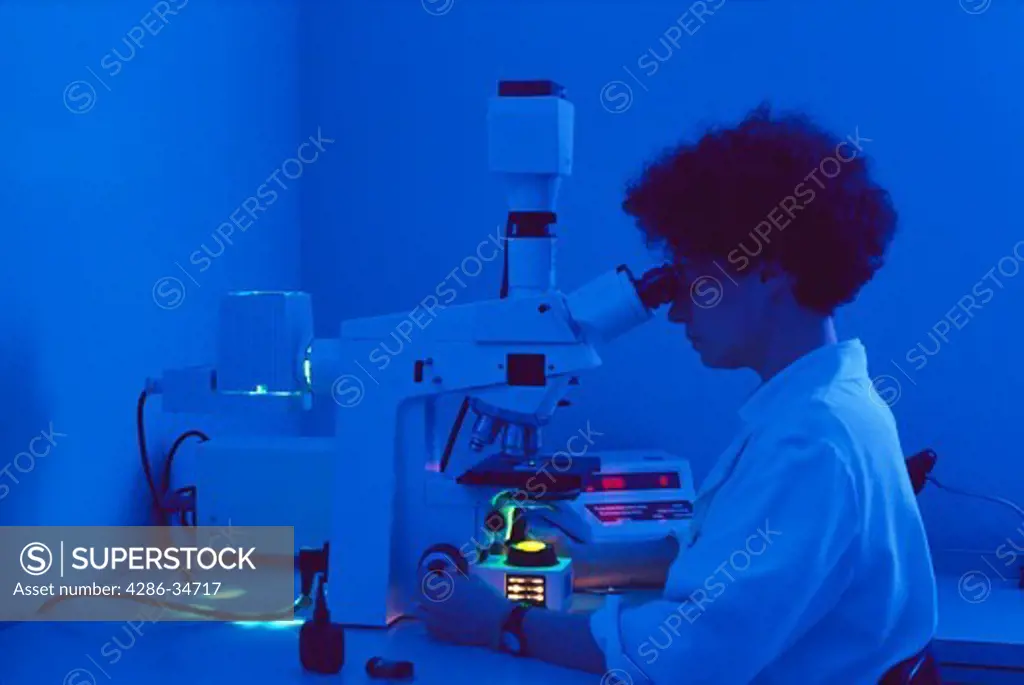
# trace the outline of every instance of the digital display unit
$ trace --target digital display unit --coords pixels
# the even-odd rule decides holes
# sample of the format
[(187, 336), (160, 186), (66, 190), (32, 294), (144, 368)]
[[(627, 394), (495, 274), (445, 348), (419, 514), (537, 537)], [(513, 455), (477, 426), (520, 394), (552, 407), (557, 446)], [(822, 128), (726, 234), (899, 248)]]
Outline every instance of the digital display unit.
[(679, 474), (674, 472), (635, 472), (631, 473), (600, 473), (586, 477), (583, 484), (585, 492), (600, 492), (637, 491), (663, 489), (677, 489), (681, 487)]

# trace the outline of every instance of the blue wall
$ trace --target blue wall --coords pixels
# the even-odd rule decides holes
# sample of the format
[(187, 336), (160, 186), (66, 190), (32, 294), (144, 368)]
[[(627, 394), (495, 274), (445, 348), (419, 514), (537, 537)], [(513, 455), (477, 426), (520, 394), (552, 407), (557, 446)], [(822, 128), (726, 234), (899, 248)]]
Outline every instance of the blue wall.
[[(952, 1), (925, 10), (846, 0), (818, 8), (801, 3), (728, 0), (702, 25), (678, 3), (488, 2), (311, 2), (199, 3), (172, 0), (162, 21), (149, 5), (111, 1), (84, 9), (68, 3), (18, 0), (0, 4), (8, 94), (2, 138), (4, 241), (0, 371), (5, 385), (0, 441), (0, 523), (124, 523), (139, 520), (146, 508), (134, 437), (134, 401), (143, 379), (167, 368), (212, 360), (216, 304), (228, 288), (305, 288), (314, 294), (319, 335), (335, 335), (340, 319), (411, 309), (504, 221), (503, 196), (486, 169), (485, 104), (499, 78), (554, 78), (567, 85), (577, 109), (576, 170), (562, 198), (558, 270), (562, 287), (573, 288), (622, 261), (642, 267), (654, 260), (619, 210), (623, 182), (657, 149), (714, 121), (735, 119), (763, 99), (808, 110), (842, 135), (859, 131), (902, 212), (902, 229), (887, 267), (842, 318), (843, 333), (861, 336), (869, 346), (874, 372), (900, 384), (895, 410), (908, 452), (929, 445), (941, 452), (940, 478), (960, 486), (1020, 499), (1024, 470), (1014, 442), (1023, 372), (1017, 362), (1024, 278), (999, 276), (990, 299), (968, 319), (954, 309), (1024, 236), (1016, 217), (1024, 147), (1019, 82), (1024, 9), (1000, 2), (973, 16)], [(559, 424), (565, 436), (589, 421), (611, 447), (652, 444), (689, 456), (701, 476), (736, 424), (735, 411), (754, 378), (703, 370), (680, 331), (661, 320), (608, 347), (605, 367), (584, 378), (584, 391)], [(1015, 530), (1016, 521), (996, 508), (928, 491), (922, 501), (931, 534), (940, 545), (991, 549)], [(316, 131), (337, 141), (261, 215), (208, 263), (196, 251), (221, 249), (210, 236)], [(459, 289), (460, 302), (495, 295), (501, 273), (497, 260)], [(157, 453), (190, 421), (154, 414), (150, 430)], [(13, 462), (35, 436), (57, 431), (46, 457)], [(937, 353), (914, 364), (906, 356), (919, 343), (935, 351), (929, 331), (948, 329)], [(312, 422), (314, 433), (326, 430), (328, 406)], [(261, 420), (231, 430), (266, 429)]]
[[(560, 203), (559, 280), (570, 289), (622, 261), (643, 267), (652, 260), (619, 208), (624, 181), (657, 149), (719, 120), (733, 121), (762, 100), (807, 110), (842, 136), (859, 132), (901, 211), (901, 231), (887, 267), (840, 319), (843, 335), (860, 336), (869, 347), (872, 370), (894, 404), (907, 453), (929, 446), (940, 452), (939, 478), (953, 484), (1016, 499), (1024, 497), (1024, 464), (1016, 444), (1024, 370), (1017, 360), (1024, 308), (1024, 273), (1001, 281), (969, 318), (952, 310), (1024, 235), (1018, 216), (1024, 134), (1020, 89), (1024, 7), (995, 1), (985, 12), (971, 15), (955, 3), (830, 2), (812, 3), (728, 1), (701, 26), (680, 2), (372, 2), (307, 5), (302, 121), (308, 127), (331, 121), (346, 131), (345, 154), (331, 159), (303, 196), (303, 287), (313, 293), (320, 335), (335, 335), (340, 319), (410, 310), (504, 220), (503, 196), (486, 169), (485, 103), (501, 78), (552, 78), (565, 84), (576, 107), (576, 168)], [(605, 367), (584, 378), (584, 392), (559, 422), (566, 435), (587, 421), (608, 437), (602, 447), (656, 445), (689, 456), (701, 476), (736, 426), (735, 410), (754, 383), (753, 376), (702, 370), (679, 329), (660, 321), (609, 346)], [(997, 507), (931, 491), (921, 501), (935, 545), (991, 550), (1016, 529), (1017, 520)], [(460, 290), (460, 302), (496, 295), (501, 269), (497, 260)], [(937, 325), (946, 332), (937, 353), (913, 364), (904, 358), (919, 342), (936, 349), (928, 333)], [(1007, 274), (1022, 265), (1004, 261)]]
[[(0, 419), (0, 469), (11, 463), (41, 431), (56, 430), (53, 443), (32, 442), (39, 460), (23, 455), (0, 480), (0, 523), (128, 524), (144, 520), (148, 505), (135, 440), (135, 401), (146, 377), (159, 375), (160, 369), (212, 361), (214, 350), (213, 326), (220, 295), (228, 289), (298, 287), (299, 183), (294, 184), (250, 224), (243, 211), (230, 243), (217, 244), (211, 237), (311, 133), (300, 126), (298, 88), (298, 12), (293, 2), (211, 3), (170, 0), (166, 3), (111, 2), (70, 3), (47, 0), (0, 2), (0, 37), (7, 85), (0, 141), (0, 178), (3, 182), (3, 226), (0, 367), (4, 389)], [(160, 415), (158, 400), (150, 413), (151, 450), (161, 454), (182, 424)]]

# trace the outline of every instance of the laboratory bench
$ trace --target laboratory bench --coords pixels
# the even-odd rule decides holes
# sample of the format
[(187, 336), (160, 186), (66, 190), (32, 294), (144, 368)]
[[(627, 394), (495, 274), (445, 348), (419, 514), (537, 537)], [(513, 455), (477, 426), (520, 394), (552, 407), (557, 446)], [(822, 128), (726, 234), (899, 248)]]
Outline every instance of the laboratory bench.
[[(402, 621), (389, 630), (346, 630), (346, 666), (336, 677), (303, 673), (298, 659), (298, 624), (151, 623), (140, 626), (135, 633), (124, 623), (25, 623), (0, 630), (0, 685), (160, 685), (240, 683), (296, 684), (309, 683), (380, 683), (369, 679), (363, 667), (372, 656), (415, 662), (415, 683), (453, 685), (598, 684), (602, 678), (527, 659), (521, 659), (480, 648), (468, 648), (432, 642), (417, 621)], [(936, 647), (939, 660), (956, 666), (943, 668), (947, 683), (1024, 684), (1024, 592), (1011, 584), (993, 584), (989, 593), (966, 593), (962, 575), (940, 575), (939, 591), (940, 625)], [(601, 601), (599, 596), (583, 596), (576, 605), (583, 606)]]

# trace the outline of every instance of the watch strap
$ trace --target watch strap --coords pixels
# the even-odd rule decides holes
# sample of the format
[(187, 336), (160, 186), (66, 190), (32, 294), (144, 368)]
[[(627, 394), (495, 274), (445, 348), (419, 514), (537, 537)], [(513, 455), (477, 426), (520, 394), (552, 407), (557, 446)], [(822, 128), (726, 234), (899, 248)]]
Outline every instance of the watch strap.
[[(517, 604), (510, 613), (502, 626), (501, 635), (510, 634), (516, 638), (519, 647), (518, 651), (512, 651), (518, 656), (525, 654), (526, 648), (524, 625), (525, 615), (532, 605), (524, 604)], [(504, 648), (504, 639), (502, 643)]]

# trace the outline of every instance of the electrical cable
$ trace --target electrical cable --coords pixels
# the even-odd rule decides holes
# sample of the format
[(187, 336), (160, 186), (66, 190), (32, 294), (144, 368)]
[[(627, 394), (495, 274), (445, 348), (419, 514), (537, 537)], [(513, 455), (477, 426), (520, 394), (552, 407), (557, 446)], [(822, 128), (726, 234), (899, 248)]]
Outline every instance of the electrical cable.
[(137, 403), (136, 421), (137, 427), (137, 438), (143, 472), (151, 495), (153, 506), (161, 523), (165, 523), (166, 519), (160, 495), (154, 482), (146, 443), (145, 428), (145, 404), (148, 397), (148, 391), (144, 390), (140, 393)]
[(202, 443), (210, 440), (209, 436), (201, 430), (190, 430), (179, 435), (172, 445), (165, 461), (161, 486), (161, 493), (166, 494), (170, 486), (171, 473), (173, 461), (178, 450), (183, 442), (190, 437), (198, 437)]
[(1024, 510), (1015, 503), (1007, 499), (995, 496), (991, 496), (964, 490), (944, 485), (933, 477), (929, 476), (926, 481), (933, 483), (935, 486), (954, 494), (999, 504), (1012, 509), (1024, 520)]
[[(176, 513), (179, 517), (182, 526), (193, 527), (197, 527), (197, 505), (196, 500), (197, 494), (197, 490), (196, 486), (186, 486), (181, 488), (176, 489), (173, 494), (177, 497), (179, 502), (182, 498), (186, 498), (189, 503), (185, 506), (180, 506), (177, 510), (166, 509), (164, 511)], [(192, 522), (188, 523), (188, 516), (190, 513), (192, 517)]]
[(196, 486), (188, 486), (175, 490), (174, 495), (190, 495), (192, 499), (192, 510), (168, 509), (166, 503), (171, 477), (173, 462), (178, 450), (185, 440), (191, 437), (198, 437), (202, 443), (211, 439), (204, 431), (194, 429), (186, 431), (177, 437), (169, 450), (164, 466), (159, 490), (154, 481), (145, 432), (145, 405), (150, 392), (144, 389), (140, 394), (137, 405), (136, 420), (138, 446), (142, 468), (159, 524), (166, 525), (172, 522), (176, 513), (182, 526), (188, 526), (188, 513), (192, 515), (191, 527), (197, 527), (197, 513), (195, 509)]

